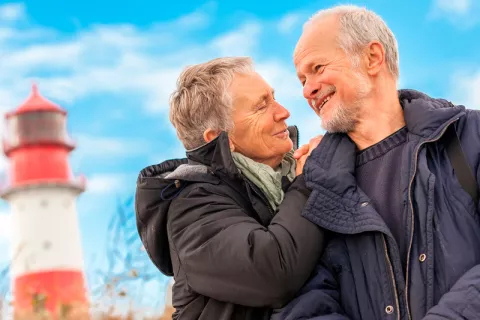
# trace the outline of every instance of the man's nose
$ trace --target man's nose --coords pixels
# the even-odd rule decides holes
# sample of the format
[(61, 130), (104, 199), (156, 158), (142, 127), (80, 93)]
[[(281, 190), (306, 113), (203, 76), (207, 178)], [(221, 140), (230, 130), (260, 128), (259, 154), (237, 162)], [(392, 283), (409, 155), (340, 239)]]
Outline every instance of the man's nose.
[(320, 84), (313, 82), (306, 82), (303, 89), (303, 94), (306, 99), (314, 99), (320, 90)]
[(277, 109), (274, 115), (274, 119), (276, 122), (283, 121), (289, 118), (290, 116), (290, 112), (284, 107), (281, 104), (277, 103)]

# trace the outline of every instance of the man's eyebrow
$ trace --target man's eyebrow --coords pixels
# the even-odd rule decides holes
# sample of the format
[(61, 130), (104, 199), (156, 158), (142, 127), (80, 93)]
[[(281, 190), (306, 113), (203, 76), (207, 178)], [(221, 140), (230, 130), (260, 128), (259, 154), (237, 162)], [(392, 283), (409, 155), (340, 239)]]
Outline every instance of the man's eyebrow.
[(315, 60), (316, 61), (311, 60), (307, 62), (298, 69), (297, 73), (297, 77), (299, 78), (303, 77), (305, 73), (309, 73), (313, 68), (316, 65), (323, 65), (327, 64), (327, 63), (326, 59), (320, 58), (319, 58)]

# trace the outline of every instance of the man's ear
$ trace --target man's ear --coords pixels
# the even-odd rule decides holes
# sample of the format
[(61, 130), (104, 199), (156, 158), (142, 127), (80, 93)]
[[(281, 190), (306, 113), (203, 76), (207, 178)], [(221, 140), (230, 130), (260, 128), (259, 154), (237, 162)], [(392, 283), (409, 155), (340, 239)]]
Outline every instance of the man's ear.
[(376, 41), (372, 41), (368, 46), (366, 51), (367, 55), (367, 71), (370, 75), (375, 76), (380, 72), (381, 68), (385, 62), (385, 50), (382, 44)]
[(209, 128), (205, 130), (203, 134), (203, 137), (206, 143), (208, 143), (215, 139), (221, 133), (217, 131)]

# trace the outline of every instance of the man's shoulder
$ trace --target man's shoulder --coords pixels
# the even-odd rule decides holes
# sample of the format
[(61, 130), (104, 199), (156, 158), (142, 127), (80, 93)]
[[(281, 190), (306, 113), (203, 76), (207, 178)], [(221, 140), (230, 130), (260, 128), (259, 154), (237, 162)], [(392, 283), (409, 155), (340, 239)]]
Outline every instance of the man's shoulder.
[(480, 110), (476, 109), (465, 109), (466, 113), (466, 114), (468, 121), (480, 122)]
[(474, 138), (475, 140), (479, 140), (480, 128), (480, 110), (472, 109), (465, 109), (465, 116), (459, 119), (457, 127), (457, 131), (461, 139), (465, 139)]
[(470, 109), (465, 109), (465, 113), (464, 116), (459, 118), (456, 128), (457, 133), (461, 143), (462, 149), (466, 157), (468, 163), (475, 173), (477, 172), (480, 165), (480, 110)]

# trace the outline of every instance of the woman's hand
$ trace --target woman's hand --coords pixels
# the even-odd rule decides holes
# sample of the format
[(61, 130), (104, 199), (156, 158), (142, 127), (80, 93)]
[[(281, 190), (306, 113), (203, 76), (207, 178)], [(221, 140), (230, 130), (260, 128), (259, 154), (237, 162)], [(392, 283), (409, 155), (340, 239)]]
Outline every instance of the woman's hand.
[(296, 174), (297, 176), (301, 174), (302, 174), (304, 165), (305, 165), (306, 160), (311, 153), (318, 145), (323, 137), (323, 135), (319, 135), (309, 140), (309, 144), (305, 144), (300, 147), (295, 151), (293, 156), (296, 160)]

